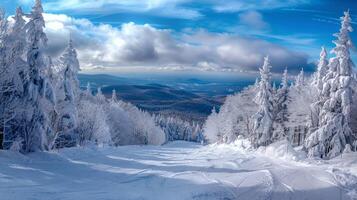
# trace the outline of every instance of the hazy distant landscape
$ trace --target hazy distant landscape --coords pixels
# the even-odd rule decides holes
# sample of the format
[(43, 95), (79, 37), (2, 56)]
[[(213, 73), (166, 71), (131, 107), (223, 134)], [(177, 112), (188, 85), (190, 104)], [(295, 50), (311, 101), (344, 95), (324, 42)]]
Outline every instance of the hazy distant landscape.
[(105, 96), (110, 97), (113, 90), (116, 90), (118, 98), (131, 103), (142, 109), (155, 114), (160, 113), (168, 115), (174, 115), (179, 116), (184, 119), (191, 119), (202, 123), (211, 112), (214, 107), (218, 110), (220, 106), (224, 103), (225, 97), (240, 91), (245, 87), (254, 83), (255, 79), (252, 77), (238, 77), (233, 80), (230, 78), (219, 78), (205, 77), (193, 78), (181, 76), (168, 77), (155, 75), (138, 76), (134, 78), (127, 77), (127, 75), (118, 76), (103, 74), (79, 74), (79, 79), (83, 90), (89, 82), (95, 94), (98, 87), (102, 87), (102, 91)]

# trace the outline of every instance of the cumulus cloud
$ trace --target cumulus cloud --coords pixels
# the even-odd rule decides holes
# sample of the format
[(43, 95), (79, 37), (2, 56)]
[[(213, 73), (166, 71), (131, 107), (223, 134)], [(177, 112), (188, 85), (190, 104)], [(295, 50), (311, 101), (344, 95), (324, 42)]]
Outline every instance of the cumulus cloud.
[(70, 34), (78, 51), (82, 68), (86, 69), (101, 68), (112, 68), (116, 69), (127, 68), (137, 69), (138, 67), (143, 68), (150, 68), (166, 70), (170, 69), (175, 70), (188, 70), (233, 71), (255, 71), (262, 65), (263, 57), (268, 54), (271, 58), (274, 66), (274, 71), (280, 72), (286, 67), (293, 69), (299, 69), (303, 66), (307, 66), (307, 55), (300, 53), (291, 51), (283, 47), (260, 39), (243, 37), (233, 34), (225, 34), (211, 33), (204, 30), (188, 31), (182, 33), (178, 33), (165, 29), (157, 29), (147, 24), (143, 25), (139, 25), (134, 23), (127, 23), (118, 28), (106, 24), (94, 25), (89, 20), (83, 19), (76, 19), (65, 15), (45, 14), (46, 26), (46, 33), (48, 34), (49, 42), (48, 50), (52, 56), (58, 57), (65, 47)]

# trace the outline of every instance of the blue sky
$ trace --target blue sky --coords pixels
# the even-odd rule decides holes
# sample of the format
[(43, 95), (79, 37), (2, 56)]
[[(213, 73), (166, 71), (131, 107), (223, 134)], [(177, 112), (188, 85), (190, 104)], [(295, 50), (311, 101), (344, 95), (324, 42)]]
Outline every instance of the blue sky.
[[(271, 54), (273, 67), (276, 71), (280, 71), (287, 66), (292, 70), (297, 70), (303, 67), (308, 71), (313, 69), (310, 63), (317, 60), (322, 44), (330, 50), (332, 46), (333, 34), (339, 30), (339, 18), (345, 10), (349, 9), (353, 20), (357, 22), (357, 2), (349, 0), (272, 0), (268, 1), (250, 0), (154, 0), (43, 0), (45, 12), (53, 15), (45, 17), (50, 24), (48, 29), (49, 39), (53, 38), (58, 41), (50, 43), (50, 48), (54, 55), (59, 54), (64, 47), (58, 38), (65, 37), (65, 33), (57, 35), (59, 23), (78, 40), (78, 45), (80, 57), (86, 67), (100, 70), (119, 69), (135, 70), (143, 68), (147, 69), (182, 70), (224, 70), (253, 71), (258, 68), (263, 56)], [(22, 5), (25, 11), (29, 11), (33, 0), (2, 0), (0, 3), (11, 15), (16, 6)], [(94, 56), (90, 56), (90, 49), (98, 49)], [(353, 40), (357, 41), (356, 33), (352, 33)], [(84, 44), (86, 40), (90, 41), (91, 45)], [(99, 52), (100, 48), (105, 53)]]

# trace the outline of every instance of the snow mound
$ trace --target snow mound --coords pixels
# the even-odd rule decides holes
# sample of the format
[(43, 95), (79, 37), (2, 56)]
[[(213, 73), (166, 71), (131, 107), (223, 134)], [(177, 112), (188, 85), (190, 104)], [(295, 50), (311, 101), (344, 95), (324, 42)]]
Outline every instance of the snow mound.
[(218, 143), (218, 142), (208, 145), (209, 147), (213, 149), (218, 148), (222, 148), (231, 149), (236, 151), (245, 152), (253, 151), (254, 149), (252, 145), (250, 140), (242, 136), (238, 136), (238, 138), (234, 141), (230, 143)]
[(272, 157), (287, 160), (291, 160), (295, 161), (304, 160), (302, 159), (306, 158), (306, 154), (304, 152), (300, 151), (296, 151), (292, 146), (287, 140), (282, 140), (277, 142), (276, 142), (266, 147), (261, 147), (257, 149), (257, 152), (262, 154), (268, 157)]
[(248, 151), (254, 150), (253, 149), (253, 147), (250, 140), (246, 138), (241, 137), (243, 136), (238, 136), (238, 138), (232, 143), (234, 146), (235, 147), (239, 149), (239, 150)]

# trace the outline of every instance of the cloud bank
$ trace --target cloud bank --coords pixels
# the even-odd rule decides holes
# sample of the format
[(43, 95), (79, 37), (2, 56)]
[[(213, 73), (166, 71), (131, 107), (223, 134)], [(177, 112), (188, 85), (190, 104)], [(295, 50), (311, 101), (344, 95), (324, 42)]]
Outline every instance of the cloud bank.
[[(97, 68), (127, 69), (150, 68), (161, 70), (193, 70), (216, 71), (256, 71), (262, 64), (264, 56), (269, 55), (272, 61), (273, 71), (280, 72), (286, 67), (292, 70), (298, 70), (302, 67), (307, 65), (308, 56), (302, 53), (292, 51), (281, 46), (262, 40), (254, 38), (244, 37), (235, 34), (221, 33), (212, 33), (205, 30), (188, 30), (181, 33), (174, 32), (171, 30), (155, 28), (147, 24), (141, 25), (133, 23), (127, 23), (118, 28), (105, 24), (95, 25), (86, 19), (78, 19), (67, 16), (68, 15), (45, 14), (46, 30), (49, 40), (48, 50), (52, 56), (57, 57), (60, 55), (65, 47), (70, 35), (72, 36), (75, 45), (78, 50), (79, 58), (82, 68), (86, 70)], [(257, 17), (258, 21), (248, 22), (251, 23), (260, 23), (258, 15)]]

